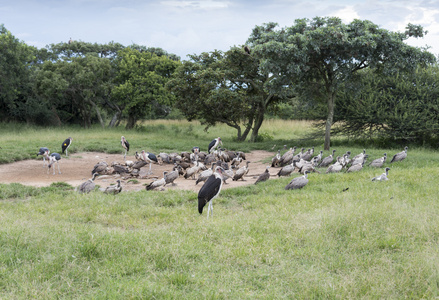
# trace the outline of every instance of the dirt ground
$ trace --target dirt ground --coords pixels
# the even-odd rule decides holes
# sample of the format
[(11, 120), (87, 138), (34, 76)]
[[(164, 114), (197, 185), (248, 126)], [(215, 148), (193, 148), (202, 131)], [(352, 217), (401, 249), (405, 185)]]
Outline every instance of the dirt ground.
[[(91, 172), (95, 164), (99, 162), (104, 161), (110, 165), (114, 162), (124, 162), (122, 154), (109, 154), (94, 152), (73, 153), (67, 157), (63, 155), (59, 163), (61, 174), (58, 174), (58, 168), (55, 164), (55, 176), (52, 169), (47, 173), (47, 166), (43, 167), (43, 161), (41, 155), (38, 159), (32, 160), (28, 160), (7, 164), (0, 165), (0, 183), (18, 183), (37, 187), (48, 186), (54, 182), (65, 182), (75, 187), (79, 186), (83, 182), (91, 178)], [(172, 164), (152, 164), (152, 170), (153, 174), (145, 177), (147, 178), (123, 178), (119, 175), (103, 175), (96, 178), (95, 183), (103, 188), (115, 183), (117, 179), (121, 179), (121, 183), (124, 191), (132, 191), (145, 189), (145, 185), (163, 176), (163, 171), (172, 171)], [(226, 184), (223, 185), (223, 189), (253, 184), (261, 173), (265, 171), (267, 164), (261, 161), (274, 157), (275, 152), (259, 151), (254, 151), (250, 153), (246, 153), (246, 160), (250, 161), (249, 168), (249, 172), (244, 180), (234, 181), (228, 179)], [(195, 180), (187, 179), (181, 176), (175, 181), (175, 185), (167, 185), (164, 189), (180, 189), (198, 191), (203, 184), (202, 182), (195, 186)], [(148, 165), (140, 169), (144, 173), (150, 169)], [(272, 176), (277, 173), (278, 169), (269, 169)], [(134, 156), (127, 156), (127, 160), (135, 161)], [(136, 179), (139, 183), (134, 183), (129, 179)], [(244, 161), (240, 166), (244, 166)]]

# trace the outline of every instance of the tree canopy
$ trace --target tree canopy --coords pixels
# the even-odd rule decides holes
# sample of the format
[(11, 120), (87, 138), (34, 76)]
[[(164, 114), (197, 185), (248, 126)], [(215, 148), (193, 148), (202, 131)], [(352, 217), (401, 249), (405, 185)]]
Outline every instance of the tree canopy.
[(390, 32), (367, 20), (355, 20), (348, 24), (344, 24), (338, 17), (317, 17), (311, 20), (307, 19), (297, 19), (293, 26), (277, 29), (277, 23), (270, 23), (255, 27), (248, 41), (257, 55), (261, 57), (261, 70), (266, 73), (276, 74), (275, 78), (271, 81), (270, 88), (280, 93), (283, 89), (293, 87), (295, 91), (301, 94), (307, 93), (327, 103), (327, 112), (324, 149), (328, 150), (330, 146), (330, 136), (334, 115), (334, 108), (337, 92), (342, 84), (350, 80), (357, 71), (367, 68), (372, 68), (377, 72), (388, 74), (394, 74), (399, 71), (413, 69), (419, 65), (432, 63), (436, 60), (431, 53), (403, 43), (410, 36), (418, 37), (424, 34), (422, 27), (409, 24), (405, 33)]

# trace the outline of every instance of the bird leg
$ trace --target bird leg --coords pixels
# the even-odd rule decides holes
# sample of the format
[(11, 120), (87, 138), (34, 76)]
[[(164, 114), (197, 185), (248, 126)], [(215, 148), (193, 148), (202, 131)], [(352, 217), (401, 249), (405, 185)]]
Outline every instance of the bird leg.
[[(59, 174), (61, 174), (59, 163), (58, 161), (57, 163)], [(55, 170), (54, 169), (54, 171), (55, 171)]]
[(126, 160), (127, 150), (125, 148), (124, 160)]
[(153, 164), (149, 163), (149, 172), (148, 173), (149, 175), (152, 174), (151, 168), (153, 167), (151, 165)]

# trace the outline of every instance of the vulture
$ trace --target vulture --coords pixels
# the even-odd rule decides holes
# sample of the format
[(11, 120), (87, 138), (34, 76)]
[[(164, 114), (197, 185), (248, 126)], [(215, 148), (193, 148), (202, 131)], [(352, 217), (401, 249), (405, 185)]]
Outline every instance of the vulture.
[(267, 181), (270, 177), (270, 175), (269, 170), (270, 166), (267, 166), (265, 171), (261, 174), (260, 175), (257, 179), (254, 184), (257, 184), (261, 182)]
[(403, 149), (405, 150), (394, 155), (390, 163), (391, 163), (404, 160), (407, 156), (407, 152), (408, 148), (407, 146)]
[(164, 177), (160, 179), (158, 179), (152, 182), (148, 185), (146, 186), (146, 190), (152, 190), (165, 185), (166, 183), (165, 177), (167, 173), (167, 171), (166, 170), (163, 174)]
[(295, 189), (299, 189), (302, 188), (307, 185), (309, 180), (308, 181), (307, 175), (308, 177), (308, 173), (306, 170), (305, 173), (303, 176), (297, 177), (291, 180), (287, 185), (285, 188), (285, 190)]
[(318, 167), (325, 167), (329, 166), (332, 162), (333, 160), (334, 154), (336, 151), (337, 150), (333, 149), (332, 154), (331, 154), (323, 159), (319, 165)]
[(81, 193), (88, 193), (94, 190), (95, 186), (94, 180), (98, 174), (99, 173), (94, 173), (91, 179), (88, 180), (81, 184), (78, 188), (78, 192)]
[(388, 180), (388, 172), (390, 169), (391, 168), (387, 167), (385, 168), (385, 172), (380, 175), (373, 178), (372, 177), (372, 181), (384, 181)]
[(374, 167), (382, 167), (384, 164), (387, 158), (387, 154), (385, 153), (384, 152), (384, 156), (380, 158), (373, 160), (370, 164), (369, 162), (369, 166)]
[(232, 181), (236, 181), (240, 179), (244, 180), (244, 175), (246, 175), (249, 171), (248, 164), (249, 166), (250, 161), (246, 161), (246, 165), (238, 169), (233, 177)]
[(121, 182), (120, 180), (117, 180), (117, 184), (115, 185), (108, 186), (107, 188), (103, 189), (103, 192), (107, 194), (111, 194), (115, 195), (121, 192), (122, 191)]

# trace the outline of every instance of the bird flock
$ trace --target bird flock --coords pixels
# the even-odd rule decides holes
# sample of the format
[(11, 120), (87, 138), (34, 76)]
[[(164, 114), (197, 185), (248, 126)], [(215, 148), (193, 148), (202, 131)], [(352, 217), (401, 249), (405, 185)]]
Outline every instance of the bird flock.
[[(113, 184), (105, 188), (98, 188), (101, 192), (115, 195), (122, 191), (121, 179), (126, 180), (133, 178), (148, 178), (153, 180), (145, 186), (146, 191), (157, 190), (164, 190), (166, 185), (175, 185), (175, 180), (181, 176), (185, 179), (195, 181), (195, 185), (203, 183), (198, 193), (198, 210), (201, 215), (204, 207), (208, 205), (207, 217), (213, 214), (213, 201), (220, 193), (223, 184), (227, 184), (228, 178), (234, 181), (243, 180), (248, 175), (250, 162), (246, 160), (245, 152), (239, 151), (232, 151), (222, 148), (223, 144), (220, 136), (211, 141), (207, 147), (207, 152), (202, 152), (199, 146), (194, 146), (190, 151), (178, 153), (166, 153), (162, 152), (157, 155), (143, 150), (134, 152), (134, 160), (127, 160), (127, 155), (130, 150), (130, 145), (126, 138), (121, 136), (121, 145), (124, 150), (123, 154), (124, 162), (112, 162), (110, 166), (106, 161), (101, 161), (94, 165), (91, 171), (91, 178), (79, 185), (76, 189), (80, 194), (86, 194), (96, 189), (95, 179), (102, 175), (116, 175), (120, 178)], [(292, 147), (281, 155), (280, 148), (265, 170), (256, 178), (255, 185), (269, 180), (271, 176), (288, 177), (297, 172), (303, 175), (294, 178), (285, 186), (285, 190), (301, 189), (309, 183), (308, 174), (313, 173), (322, 173), (325, 167), (325, 173), (336, 173), (344, 171), (348, 173), (361, 171), (364, 167), (369, 156), (365, 149), (360, 153), (352, 157), (350, 151), (335, 157), (335, 149), (327, 156), (323, 158), (323, 150), (314, 155), (314, 147), (308, 149), (302, 148), (296, 153), (298, 147)], [(43, 167), (47, 167), (47, 174), (55, 163), (58, 167), (58, 173), (61, 174), (59, 163), (62, 156), (58, 153), (51, 153), (47, 147), (41, 147), (36, 156), (43, 156)], [(153, 174), (152, 169), (152, 164), (170, 164), (169, 171), (164, 171), (162, 177), (148, 176)], [(387, 160), (387, 156), (385, 152), (382, 157), (372, 160), (367, 166), (378, 168), (383, 167)], [(408, 146), (402, 151), (395, 154), (389, 163), (401, 161), (407, 157)], [(61, 145), (61, 154), (68, 156), (68, 150), (73, 140), (70, 136)], [(389, 179), (389, 167), (385, 167), (384, 173), (370, 179), (374, 181), (385, 181)], [(277, 169), (275, 176), (270, 174), (270, 168)], [(148, 171), (140, 170), (148, 165)], [(53, 175), (55, 175), (55, 167), (53, 167)]]

